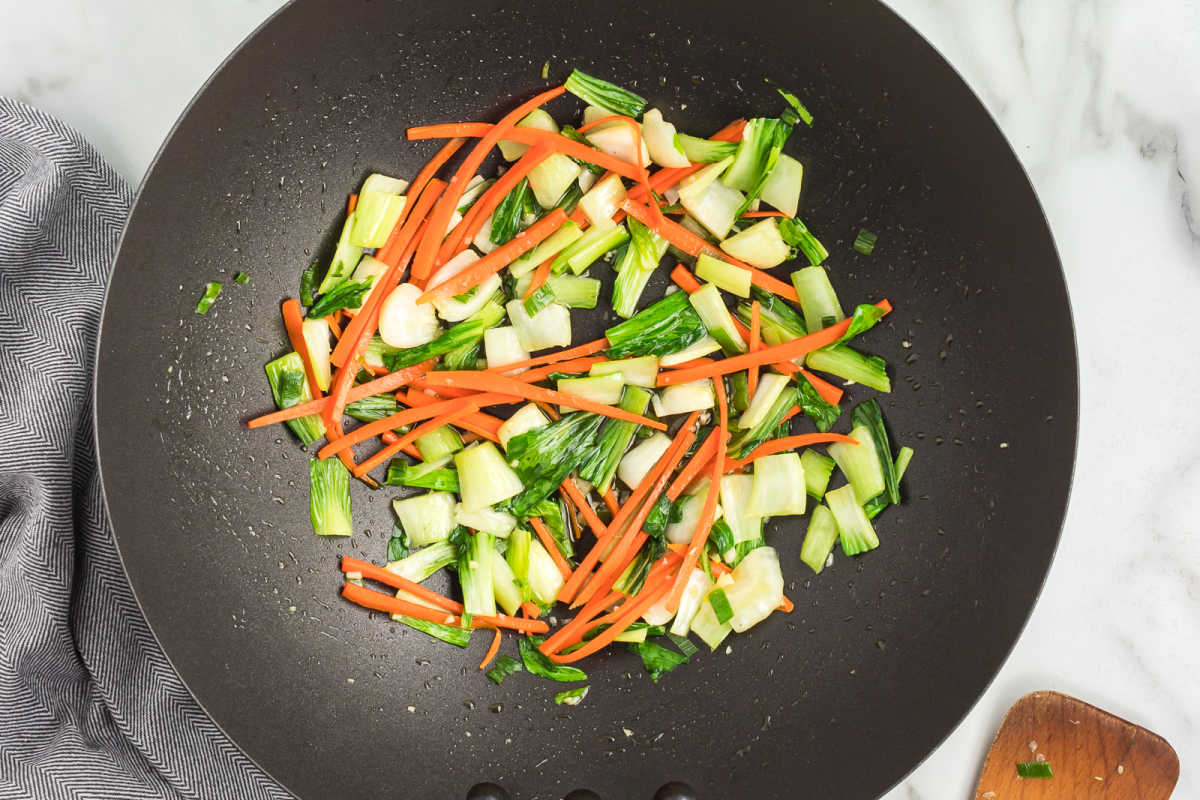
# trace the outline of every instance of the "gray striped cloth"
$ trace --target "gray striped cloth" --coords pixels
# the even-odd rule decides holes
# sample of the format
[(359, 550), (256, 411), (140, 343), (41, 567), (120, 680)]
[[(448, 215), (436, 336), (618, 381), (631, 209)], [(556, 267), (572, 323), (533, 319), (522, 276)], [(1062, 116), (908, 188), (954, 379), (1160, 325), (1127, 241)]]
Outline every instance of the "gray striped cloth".
[(22, 103), (0, 97), (0, 798), (285, 798), (290, 796), (247, 758), (205, 715), (169, 665), (136, 605), (115, 548), (102, 503), (91, 421), (93, 356), (105, 288), (132, 191), (83, 138), (54, 119)]

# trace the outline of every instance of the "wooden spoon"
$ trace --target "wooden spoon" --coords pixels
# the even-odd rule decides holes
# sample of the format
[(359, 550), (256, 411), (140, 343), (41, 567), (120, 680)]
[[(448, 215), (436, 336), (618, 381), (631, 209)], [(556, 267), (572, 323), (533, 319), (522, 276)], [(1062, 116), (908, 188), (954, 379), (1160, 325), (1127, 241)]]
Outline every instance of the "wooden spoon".
[[(1007, 713), (989, 751), (974, 796), (978, 800), (1048, 800), (1052, 798), (1122, 800), (1168, 800), (1179, 778), (1179, 760), (1173, 748), (1160, 736), (1077, 699), (1052, 691), (1031, 692), (1016, 702)], [(1017, 762), (1049, 762), (1053, 778), (1023, 778), (1018, 775)]]

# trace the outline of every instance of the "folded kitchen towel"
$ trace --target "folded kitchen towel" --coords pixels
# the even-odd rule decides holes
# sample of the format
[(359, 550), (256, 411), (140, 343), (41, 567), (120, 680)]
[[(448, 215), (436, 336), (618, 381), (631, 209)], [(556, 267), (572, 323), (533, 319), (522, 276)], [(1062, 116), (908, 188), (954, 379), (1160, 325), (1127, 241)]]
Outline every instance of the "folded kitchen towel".
[(132, 595), (106, 516), (96, 464), (92, 417), (92, 371), (105, 287), (133, 193), (79, 134), (26, 104), (0, 97), (0, 798), (283, 798), (291, 796), (248, 759), (205, 714), (180, 681), (153, 637)]

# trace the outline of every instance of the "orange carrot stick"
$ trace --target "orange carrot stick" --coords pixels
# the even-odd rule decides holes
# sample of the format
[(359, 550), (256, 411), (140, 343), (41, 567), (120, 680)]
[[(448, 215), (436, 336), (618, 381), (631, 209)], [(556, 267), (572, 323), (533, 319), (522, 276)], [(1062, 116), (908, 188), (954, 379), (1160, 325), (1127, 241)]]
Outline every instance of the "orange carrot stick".
[(762, 457), (802, 447), (819, 444), (836, 443), (860, 444), (857, 440), (845, 435), (833, 433), (815, 433), (790, 436), (768, 441), (760, 445), (741, 459), (726, 459), (726, 470), (740, 468)]
[[(640, 163), (640, 155), (643, 142), (642, 130), (637, 121), (630, 117), (621, 115), (611, 115), (594, 120), (578, 129), (581, 134), (587, 131), (611, 122), (619, 122), (625, 124), (631, 132), (633, 149), (639, 159), (639, 163), (635, 164), (640, 172), (639, 185), (643, 186), (647, 197), (651, 197), (653, 192), (648, 172)], [(662, 218), (661, 211), (657, 203), (652, 203), (650, 207), (653, 214), (656, 214), (658, 219)]]
[(326, 445), (318, 451), (318, 457), (322, 459), (326, 458), (386, 431), (412, 423), (421, 421), (458, 411), (469, 406), (475, 406), (472, 410), (476, 411), (485, 406), (507, 404), (512, 402), (512, 397), (492, 394), (477, 394), (469, 397), (449, 400), (422, 407), (406, 409), (360, 426), (337, 440)]
[(794, 604), (786, 595), (783, 596), (778, 610), (779, 610), (785, 613), (791, 613), (794, 609)]
[(544, 285), (550, 277), (554, 256), (546, 259), (536, 268), (524, 298), (528, 299)]
[[(389, 430), (380, 435), (381, 442), (385, 445), (395, 444), (400, 441), (400, 437), (393, 431)], [(421, 457), (417, 449), (409, 444), (403, 444), (400, 451), (416, 459), (421, 460)], [(466, 441), (464, 436), (464, 442)]]
[(510, 629), (529, 634), (540, 634), (548, 632), (548, 625), (544, 621), (537, 619), (525, 619), (503, 615), (477, 615), (472, 618), (472, 628), (484, 628), (493, 627)]
[(457, 624), (458, 618), (455, 614), (415, 603), (387, 594), (360, 586), (354, 583), (347, 582), (343, 585), (342, 594), (347, 600), (366, 608), (391, 614), (397, 614), (419, 618), (440, 624), (451, 625)]
[(781, 217), (785, 218), (789, 215), (779, 211), (768, 210), (764, 211), (749, 211), (742, 214), (742, 218), (749, 219), (776, 217)]
[(495, 657), (499, 651), (502, 638), (502, 634), (500, 629), (496, 628), (492, 642), (483, 659), (479, 666), (479, 670), (484, 670)]
[(477, 404), (468, 402), (468, 404), (430, 419), (409, 431), (395, 443), (383, 448), (355, 467), (352, 471), (356, 477), (360, 477), (400, 451), (404, 445), (415, 441), (419, 438), (447, 424), (454, 422), (463, 416), (476, 412), (480, 408)]
[[(467, 184), (483, 161), (500, 139), (519, 121), (532, 111), (565, 91), (565, 87), (559, 86), (539, 94), (512, 110), (486, 132), (455, 172), (441, 199), (430, 216), (430, 228), (418, 247), (413, 262), (412, 273), (415, 280), (424, 282), (431, 274), (436, 256), (452, 216)], [(413, 139), (411, 128), (409, 138)]]
[[(498, 431), (504, 420), (498, 418), (482, 412), (475, 412), (461, 417), (456, 421), (456, 426), (475, 433), (492, 442), (498, 442)], [(409, 390), (402, 401), (409, 406), (424, 406), (438, 402), (439, 398), (420, 391)]]
[[(405, 385), (429, 371), (436, 361), (429, 360), (419, 364), (391, 373), (383, 377), (353, 387), (347, 394), (347, 402), (353, 402), (366, 397), (393, 391)], [(331, 398), (324, 397), (286, 408), (251, 419), (247, 424), (249, 428), (257, 428), (321, 412), (331, 403)]]
[[(547, 144), (556, 152), (602, 167), (635, 182), (640, 180), (639, 168), (633, 164), (556, 133), (529, 127), (512, 127), (496, 137), (533, 146)], [(497, 127), (486, 123), (458, 123), (409, 128), (407, 134), (409, 139), (445, 138), (449, 136), (480, 137), (491, 137)]]
[[(376, 258), (390, 265), (397, 262), (401, 253), (405, 248), (405, 244), (399, 241), (399, 235), (405, 222), (412, 216), (424, 217), (429, 208), (417, 209), (414, 205), (410, 212), (410, 204), (425, 194), (426, 187), (433, 181), (436, 173), (462, 146), (467, 141), (463, 138), (454, 138), (447, 142), (422, 169), (408, 188), (407, 201), (398, 221), (385, 243), (376, 254)], [(445, 183), (437, 182), (444, 187)]]
[(530, 522), (543, 546), (548, 552), (565, 581), (570, 576), (572, 571), (570, 566), (559, 550), (550, 532), (542, 520), (537, 517), (531, 517)]
[[(749, 353), (755, 353), (761, 346), (760, 334), (761, 330), (761, 306), (759, 300), (753, 300), (751, 308), (751, 319), (749, 343)], [(748, 397), (753, 398), (757, 388), (759, 368), (757, 364), (748, 368), (747, 383), (747, 389)]]
[(440, 371), (428, 373), (420, 383), (435, 388), (443, 386), (464, 388), (515, 395), (530, 400), (539, 401), (561, 405), (639, 424), (658, 430), (666, 430), (666, 424), (611, 406), (593, 402), (576, 396), (525, 383), (510, 377), (482, 371)]
[[(754, 365), (759, 365), (782, 361), (790, 361), (836, 341), (849, 328), (850, 318), (824, 329), (776, 346), (763, 348), (754, 353), (748, 353), (723, 359), (711, 365), (698, 368), (668, 371), (659, 375), (658, 385), (662, 386), (688, 382), (736, 372)], [(883, 300), (875, 305), (887, 313), (892, 310), (891, 302)]]
[(719, 438), (714, 428), (709, 434), (688, 463), (680, 472), (667, 491), (668, 497), (673, 501), (677, 499), (696, 478), (716, 452)]
[(608, 347), (608, 340), (604, 337), (576, 347), (557, 351), (510, 364), (504, 365), (488, 371), (495, 371), (508, 372), (512, 370), (546, 365), (591, 355)]
[(427, 303), (437, 298), (451, 297), (469, 291), (531, 249), (558, 229), (567, 218), (562, 209), (556, 209), (503, 245), (497, 248), (462, 271), (426, 291), (417, 300), (418, 304)]
[(282, 302), (282, 315), (286, 331), (291, 345), (301, 359), (309, 388), (314, 398), (319, 398), (324, 395), (318, 385), (302, 330), (303, 321), (301, 308), (297, 300), (290, 298)]
[(467, 242), (471, 241), (487, 219), (506, 197), (532, 170), (543, 162), (551, 153), (550, 149), (543, 146), (530, 149), (507, 170), (471, 207), (464, 218), (455, 229), (448, 234), (437, 255), (438, 262), (444, 263), (464, 248)]
[(579, 648), (567, 654), (555, 653), (547, 657), (557, 663), (574, 663), (600, 650), (609, 644), (647, 610), (670, 592), (672, 584), (667, 574), (651, 586), (644, 586), (641, 592), (627, 603), (629, 608), (616, 617), (608, 628)]
[(596, 514), (594, 510), (572, 478), (567, 477), (561, 485), (561, 489), (567, 495), (583, 516), (589, 527), (596, 536), (603, 534), (605, 526)]
[(528, 618), (535, 619), (540, 617), (541, 611), (537, 604), (530, 601), (527, 601), (521, 604), (521, 612)]
[(358, 194), (350, 194), (348, 198), (347, 207), (347, 214), (353, 213), (356, 207), (358, 198)]
[(441, 609), (456, 614), (461, 614), (463, 610), (462, 604), (435, 592), (411, 580), (369, 562), (348, 556), (343, 556), (341, 563), (341, 572), (358, 572), (366, 579), (373, 580), (406, 592), (431, 603)]

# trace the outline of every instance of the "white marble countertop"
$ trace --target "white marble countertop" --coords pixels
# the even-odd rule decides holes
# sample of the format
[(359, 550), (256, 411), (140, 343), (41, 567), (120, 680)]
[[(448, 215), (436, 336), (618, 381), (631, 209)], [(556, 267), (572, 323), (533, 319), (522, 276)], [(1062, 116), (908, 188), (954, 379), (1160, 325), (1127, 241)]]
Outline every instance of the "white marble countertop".
[[(1200, 5), (1181, 0), (887, 0), (956, 66), (993, 114), (1031, 176), (1052, 225), (1065, 267), (1077, 325), (1082, 399), (1078, 465), (1064, 536), (1041, 599), (1019, 644), (982, 699), (943, 745), (886, 798), (970, 798), (983, 756), (1007, 706), (1028, 691), (1052, 687), (1092, 702), (1165, 735), (1184, 761), (1176, 798), (1200, 797), (1200, 778), (1188, 758), (1200, 753), (1200, 513), (1189, 508), (1200, 495), (1200, 429), (1187, 398), (1200, 396), (1200, 373), (1189, 370), (1200, 288), (1200, 232), (1192, 192), (1200, 175)], [(39, 106), (83, 132), (131, 183), (140, 181), (159, 145), (195, 90), (246, 35), (282, 3), (277, 0), (223, 0), (209, 4), (177, 0), (43, 0), (11, 5), (0, 28), (0, 92)]]

